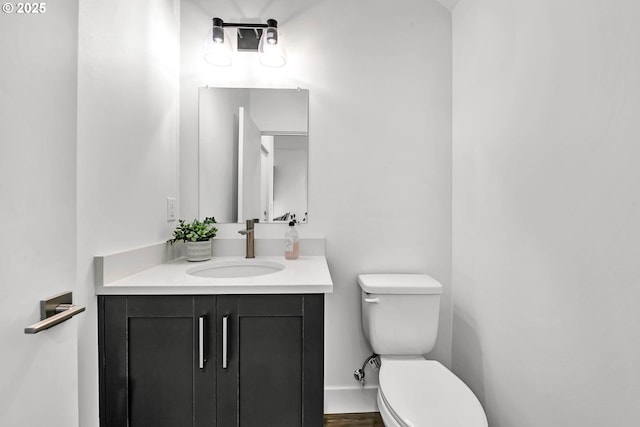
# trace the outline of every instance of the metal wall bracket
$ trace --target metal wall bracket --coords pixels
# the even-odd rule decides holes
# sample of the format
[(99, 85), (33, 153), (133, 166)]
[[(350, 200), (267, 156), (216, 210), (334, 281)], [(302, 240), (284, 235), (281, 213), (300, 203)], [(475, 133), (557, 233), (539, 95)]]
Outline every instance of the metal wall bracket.
[(66, 292), (40, 301), (40, 315), (41, 321), (33, 324), (24, 329), (25, 334), (34, 334), (46, 329), (50, 328), (84, 311), (86, 307), (77, 306), (72, 304), (72, 292)]
[(237, 28), (237, 51), (253, 52), (257, 52), (259, 47), (259, 42), (262, 35), (263, 30), (260, 28)]

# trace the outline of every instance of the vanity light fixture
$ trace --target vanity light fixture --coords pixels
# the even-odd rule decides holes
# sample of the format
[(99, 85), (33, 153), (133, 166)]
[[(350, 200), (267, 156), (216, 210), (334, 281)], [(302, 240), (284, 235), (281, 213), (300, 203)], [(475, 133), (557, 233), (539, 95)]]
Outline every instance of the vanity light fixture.
[(218, 66), (228, 66), (232, 64), (233, 52), (229, 38), (225, 28), (236, 28), (237, 42), (237, 50), (248, 52), (257, 51), (260, 55), (260, 62), (264, 65), (270, 67), (282, 67), (287, 62), (281, 35), (278, 29), (278, 25), (276, 19), (268, 19), (266, 24), (236, 23), (226, 23), (220, 18), (215, 17), (212, 22), (212, 28), (207, 37), (204, 47), (204, 59), (211, 64)]

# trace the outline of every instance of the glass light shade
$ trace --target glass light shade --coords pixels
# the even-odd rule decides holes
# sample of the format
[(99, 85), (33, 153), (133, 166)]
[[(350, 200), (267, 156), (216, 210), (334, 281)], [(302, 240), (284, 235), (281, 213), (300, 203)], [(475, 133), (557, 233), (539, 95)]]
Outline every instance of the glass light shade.
[(224, 29), (220, 26), (213, 26), (212, 31), (212, 37), (213, 41), (219, 43), (223, 43), (225, 39)]
[(259, 44), (258, 49), (260, 56), (260, 62), (264, 65), (270, 67), (283, 67), (286, 63), (286, 55), (283, 44), (282, 35), (275, 27), (268, 27), (263, 32)]
[(230, 43), (230, 39), (226, 33), (224, 33), (223, 41), (220, 43), (220, 37), (216, 37), (214, 41), (214, 35), (219, 35), (220, 33), (218, 29), (213, 28), (208, 34), (204, 44), (203, 52), (204, 58), (210, 64), (217, 66), (230, 66), (232, 63), (232, 48)]

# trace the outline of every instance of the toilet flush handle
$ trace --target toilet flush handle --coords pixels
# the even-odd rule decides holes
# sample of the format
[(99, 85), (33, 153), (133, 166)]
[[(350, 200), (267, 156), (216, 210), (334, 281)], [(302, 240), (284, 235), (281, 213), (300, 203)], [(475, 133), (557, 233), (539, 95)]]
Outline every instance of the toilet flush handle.
[(379, 298), (376, 297), (370, 298), (365, 297), (364, 300), (365, 302), (370, 303), (379, 303)]

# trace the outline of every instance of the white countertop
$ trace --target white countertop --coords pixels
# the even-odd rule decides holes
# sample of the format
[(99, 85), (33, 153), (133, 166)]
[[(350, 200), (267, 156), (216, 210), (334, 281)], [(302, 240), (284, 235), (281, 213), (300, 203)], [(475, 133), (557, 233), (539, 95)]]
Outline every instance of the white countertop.
[(214, 294), (291, 294), (314, 293), (332, 293), (333, 285), (325, 256), (302, 256), (296, 260), (287, 260), (282, 256), (266, 256), (256, 257), (255, 261), (275, 262), (284, 265), (284, 269), (276, 272), (257, 276), (237, 278), (216, 278), (198, 277), (187, 273), (188, 268), (203, 267), (212, 262), (245, 260), (241, 256), (215, 256), (211, 261), (201, 262), (188, 262), (183, 258), (150, 267), (142, 271), (96, 287), (96, 294), (101, 295), (191, 295)]

